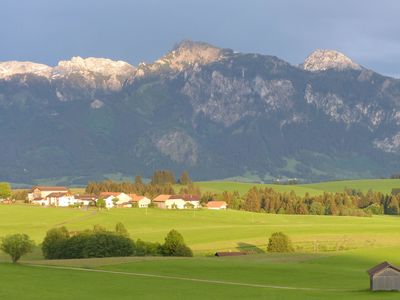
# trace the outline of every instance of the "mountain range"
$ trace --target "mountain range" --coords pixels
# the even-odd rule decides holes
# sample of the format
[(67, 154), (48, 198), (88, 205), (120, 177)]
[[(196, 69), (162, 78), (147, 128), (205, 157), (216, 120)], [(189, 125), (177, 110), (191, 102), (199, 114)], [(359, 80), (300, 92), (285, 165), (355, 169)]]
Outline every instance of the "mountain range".
[(187, 170), (196, 180), (231, 178), (259, 181), (271, 181), (277, 178), (299, 178), (302, 182), (349, 178), (386, 177), (400, 170), (400, 80), (381, 75), (358, 64), (343, 54), (333, 50), (315, 50), (299, 65), (293, 65), (275, 56), (247, 53), (240, 53), (201, 42), (183, 41), (175, 46), (171, 51), (153, 63), (144, 63), (134, 66), (126, 62), (107, 59), (74, 57), (68, 61), (61, 61), (54, 67), (31, 62), (9, 61), (0, 63), (0, 179), (18, 183), (30, 183), (55, 180), (64, 184), (83, 184), (90, 180), (98, 180), (118, 174), (124, 176), (139, 174), (149, 178), (155, 169), (170, 169), (178, 173)]

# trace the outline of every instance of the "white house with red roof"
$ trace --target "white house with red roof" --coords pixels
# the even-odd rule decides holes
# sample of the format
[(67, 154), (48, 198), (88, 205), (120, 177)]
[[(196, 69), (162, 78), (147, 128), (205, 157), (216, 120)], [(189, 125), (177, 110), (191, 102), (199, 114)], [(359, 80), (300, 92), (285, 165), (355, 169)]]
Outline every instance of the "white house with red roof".
[(32, 192), (28, 193), (28, 198), (29, 202), (36, 203), (45, 203), (45, 199), (49, 194), (54, 193), (67, 193), (69, 192), (68, 188), (67, 188), (63, 186), (34, 186), (31, 191)]
[(184, 209), (185, 207), (186, 202), (180, 197), (182, 196), (161, 194), (162, 195), (160, 195), (153, 199), (153, 203), (159, 208), (164, 209)]
[(187, 203), (185, 203), (186, 205), (189, 204), (194, 208), (200, 208), (200, 197), (199, 195), (185, 194), (186, 195), (182, 195), (182, 199)]
[(148, 198), (147, 197), (134, 194), (130, 194), (131, 199), (132, 203), (136, 203), (138, 208), (145, 208), (149, 206), (151, 202), (152, 201)]
[(227, 203), (224, 201), (209, 201), (207, 204), (207, 208), (213, 210), (223, 210), (227, 208)]
[(106, 208), (111, 208), (115, 206), (126, 207), (132, 207), (131, 200), (132, 202), (132, 198), (128, 195), (124, 193), (120, 192), (101, 192), (98, 199), (103, 198), (106, 204)]

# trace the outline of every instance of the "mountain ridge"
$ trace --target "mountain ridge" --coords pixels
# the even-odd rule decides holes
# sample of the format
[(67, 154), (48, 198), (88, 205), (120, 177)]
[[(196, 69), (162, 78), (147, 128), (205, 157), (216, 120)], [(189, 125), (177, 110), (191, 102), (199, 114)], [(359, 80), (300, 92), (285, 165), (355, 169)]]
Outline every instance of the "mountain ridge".
[[(363, 68), (338, 52), (329, 51), (327, 60), (316, 57), (308, 67), (293, 65), (275, 56), (247, 53), (240, 53), (203, 43), (184, 41), (154, 63), (135, 66), (105, 60), (74, 58), (78, 71), (66, 63), (67, 71), (51, 80), (35, 74), (17, 74), (0, 80), (0, 137), (10, 142), (0, 145), (4, 158), (0, 165), (3, 178), (16, 182), (27, 182), (35, 179), (66, 176), (78, 182), (102, 178), (103, 174), (120, 173), (126, 175), (135, 173), (150, 176), (154, 169), (165, 168), (180, 172), (187, 169), (195, 179), (211, 179), (247, 176), (267, 182), (279, 177), (296, 177), (306, 182), (331, 179), (388, 176), (400, 169), (400, 81)], [(41, 65), (35, 66), (36, 73), (47, 69)]]

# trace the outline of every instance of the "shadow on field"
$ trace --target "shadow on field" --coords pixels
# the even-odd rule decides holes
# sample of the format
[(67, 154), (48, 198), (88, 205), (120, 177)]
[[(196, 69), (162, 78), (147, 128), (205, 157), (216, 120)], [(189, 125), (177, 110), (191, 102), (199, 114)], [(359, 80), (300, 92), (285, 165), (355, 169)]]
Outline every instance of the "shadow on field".
[(243, 252), (258, 253), (265, 253), (266, 251), (260, 248), (256, 245), (251, 244), (242, 242), (238, 242), (237, 247), (236, 247), (239, 251)]

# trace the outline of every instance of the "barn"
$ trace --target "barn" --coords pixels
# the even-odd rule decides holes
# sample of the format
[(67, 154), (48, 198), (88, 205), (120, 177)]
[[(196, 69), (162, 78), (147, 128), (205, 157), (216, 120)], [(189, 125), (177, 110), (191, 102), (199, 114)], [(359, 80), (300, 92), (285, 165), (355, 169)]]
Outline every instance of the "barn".
[(368, 270), (367, 272), (370, 278), (370, 289), (373, 291), (394, 291), (392, 290), (400, 291), (400, 268), (393, 265), (387, 262), (384, 262)]

